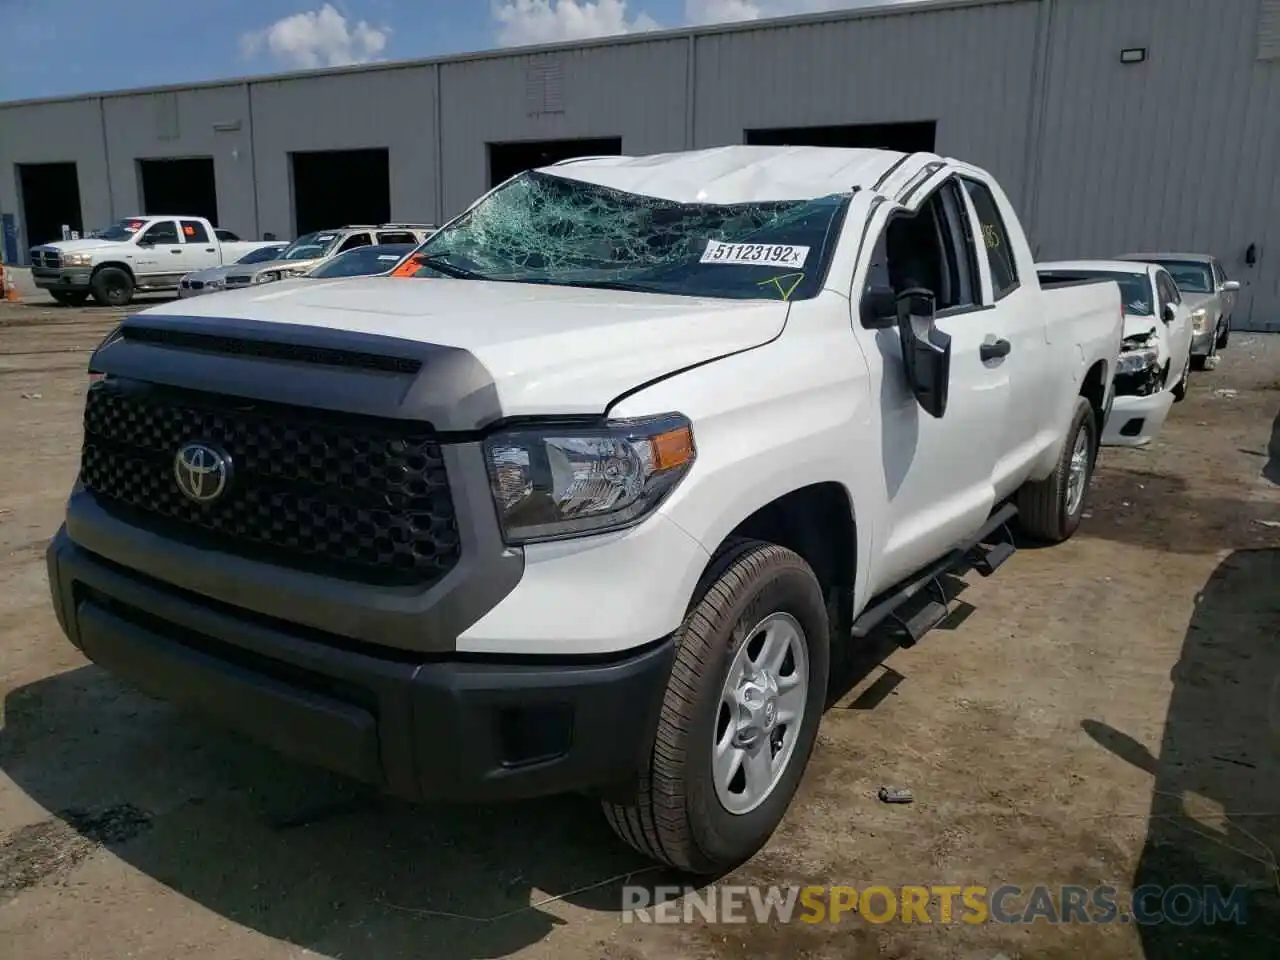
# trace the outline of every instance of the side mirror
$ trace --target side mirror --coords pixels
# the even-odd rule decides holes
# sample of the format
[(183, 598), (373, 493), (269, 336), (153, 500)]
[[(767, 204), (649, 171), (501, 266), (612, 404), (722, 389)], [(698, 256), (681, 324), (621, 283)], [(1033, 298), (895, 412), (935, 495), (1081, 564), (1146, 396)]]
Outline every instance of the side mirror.
[(1223, 285), (1223, 292), (1237, 292), (1240, 288), (1240, 282), (1232, 280), (1226, 280)]
[(898, 312), (897, 295), (891, 286), (870, 285), (866, 288), (860, 303), (860, 317), (862, 325), (868, 329), (886, 329), (898, 325)]
[(906, 378), (920, 406), (932, 417), (941, 418), (946, 410), (948, 398), (951, 337), (935, 326), (936, 301), (933, 292), (922, 288), (912, 288), (898, 295), (896, 302), (897, 318)]
[(1173, 323), (1176, 318), (1176, 307), (1171, 303), (1166, 303), (1163, 309), (1162, 316), (1165, 323), (1169, 324)]

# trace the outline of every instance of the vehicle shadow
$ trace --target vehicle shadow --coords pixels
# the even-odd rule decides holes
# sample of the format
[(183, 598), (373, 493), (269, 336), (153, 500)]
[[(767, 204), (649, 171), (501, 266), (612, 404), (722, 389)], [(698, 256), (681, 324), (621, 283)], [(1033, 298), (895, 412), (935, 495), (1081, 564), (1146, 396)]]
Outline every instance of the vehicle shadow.
[(188, 720), (174, 709), (123, 687), (96, 666), (86, 666), (15, 689), (6, 697), (0, 741), (0, 769), (53, 817), (0, 838), (0, 903), (28, 888), (57, 882), (103, 846), (143, 873), (228, 920), (279, 940), (349, 960), (394, 960), (401, 957), (497, 958), (540, 941), (564, 921), (565, 904), (593, 911), (620, 911), (625, 883), (653, 887), (677, 881), (625, 847), (610, 833), (596, 802), (581, 796), (496, 806), (415, 806), (384, 798), (324, 772), (297, 766), (243, 740)]
[(1274, 421), (1267, 450), (1268, 458), (1267, 462), (1264, 466), (1262, 473), (1265, 479), (1280, 487), (1280, 411), (1278, 411)]
[[(1225, 902), (1238, 887), (1244, 902), (1243, 922), (1143, 924), (1138, 928), (1147, 960), (1183, 960), (1194, 957), (1269, 958), (1280, 956), (1280, 777), (1280, 565), (1280, 549), (1235, 551), (1220, 564), (1198, 598), (1178, 662), (1172, 672), (1173, 687), (1158, 757), (1131, 736), (1092, 719), (1082, 722), (1085, 732), (1101, 746), (1154, 777), (1148, 831), (1132, 884), (1134, 891), (1145, 886), (1217, 888)], [(1184, 919), (1194, 912), (1186, 900), (1167, 908)], [(1162, 900), (1158, 893), (1146, 898), (1144, 906), (1154, 909)]]

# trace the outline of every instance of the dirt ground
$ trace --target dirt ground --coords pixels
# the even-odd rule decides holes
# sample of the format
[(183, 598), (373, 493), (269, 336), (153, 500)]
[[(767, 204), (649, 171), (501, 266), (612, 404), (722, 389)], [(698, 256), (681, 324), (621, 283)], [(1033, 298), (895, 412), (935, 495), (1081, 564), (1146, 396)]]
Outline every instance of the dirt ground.
[[(493, 808), (417, 808), (376, 798), (325, 774), (295, 766), (124, 688), (80, 658), (58, 632), (47, 597), (43, 554), (76, 471), (86, 354), (112, 326), (116, 313), (0, 303), (0, 940), (8, 957), (61, 958), (499, 958), (662, 960), (670, 958), (1159, 958), (1280, 956), (1280, 422), (1280, 336), (1236, 334), (1219, 370), (1198, 375), (1157, 442), (1146, 451), (1105, 451), (1080, 535), (1060, 548), (1020, 551), (990, 580), (969, 574), (953, 621), (907, 651), (874, 639), (844, 673), (805, 781), (785, 823), (764, 851), (723, 883), (1062, 885), (1244, 885), (1249, 891), (1245, 925), (875, 923), (853, 914), (839, 924), (623, 923), (619, 877), (646, 868), (611, 836), (592, 802), (574, 798)], [(910, 787), (914, 805), (884, 805), (875, 797), (882, 783)], [(648, 870), (632, 880), (651, 886), (672, 880)]]

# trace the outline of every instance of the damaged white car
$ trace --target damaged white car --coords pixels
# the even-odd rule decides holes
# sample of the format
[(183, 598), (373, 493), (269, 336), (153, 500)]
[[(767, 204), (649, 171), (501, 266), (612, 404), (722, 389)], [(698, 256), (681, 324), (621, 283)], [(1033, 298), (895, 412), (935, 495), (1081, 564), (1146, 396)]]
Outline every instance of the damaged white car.
[(1115, 401), (1103, 434), (1103, 444), (1118, 446), (1143, 446), (1158, 434), (1173, 403), (1186, 397), (1191, 368), (1192, 326), (1190, 312), (1169, 273), (1158, 264), (1117, 261), (1080, 261), (1039, 263), (1036, 269), (1042, 281), (1062, 282), (1107, 279), (1116, 281), (1121, 288), (1124, 317), (1124, 340), (1114, 377)]

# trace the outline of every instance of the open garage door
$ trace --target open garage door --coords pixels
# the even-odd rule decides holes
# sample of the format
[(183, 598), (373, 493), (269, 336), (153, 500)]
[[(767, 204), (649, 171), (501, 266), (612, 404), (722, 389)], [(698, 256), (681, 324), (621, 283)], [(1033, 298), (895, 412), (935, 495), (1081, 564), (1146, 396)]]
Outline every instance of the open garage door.
[(217, 226), (218, 214), (214, 162), (211, 156), (175, 159), (141, 159), (137, 161), (142, 202), (144, 215), (168, 215), (204, 217)]
[(296, 236), (318, 230), (336, 228), (348, 224), (379, 224), (391, 221), (389, 152), (386, 148), (337, 151), (296, 152), (291, 154), (292, 181)]
[(905, 152), (934, 152), (936, 136), (936, 121), (895, 123), (836, 125), (786, 128), (749, 129), (744, 131), (744, 143), (751, 145), (817, 146), (884, 149)]
[[(62, 239), (62, 229), (64, 225), (84, 236), (77, 168), (74, 162), (17, 165), (21, 197), (21, 217), (28, 247)], [(22, 256), (25, 262), (28, 253), (24, 250)]]
[(622, 141), (620, 137), (605, 137), (542, 141), (530, 141), (488, 144), (490, 187), (495, 186), (518, 173), (531, 169), (582, 156), (622, 155)]

